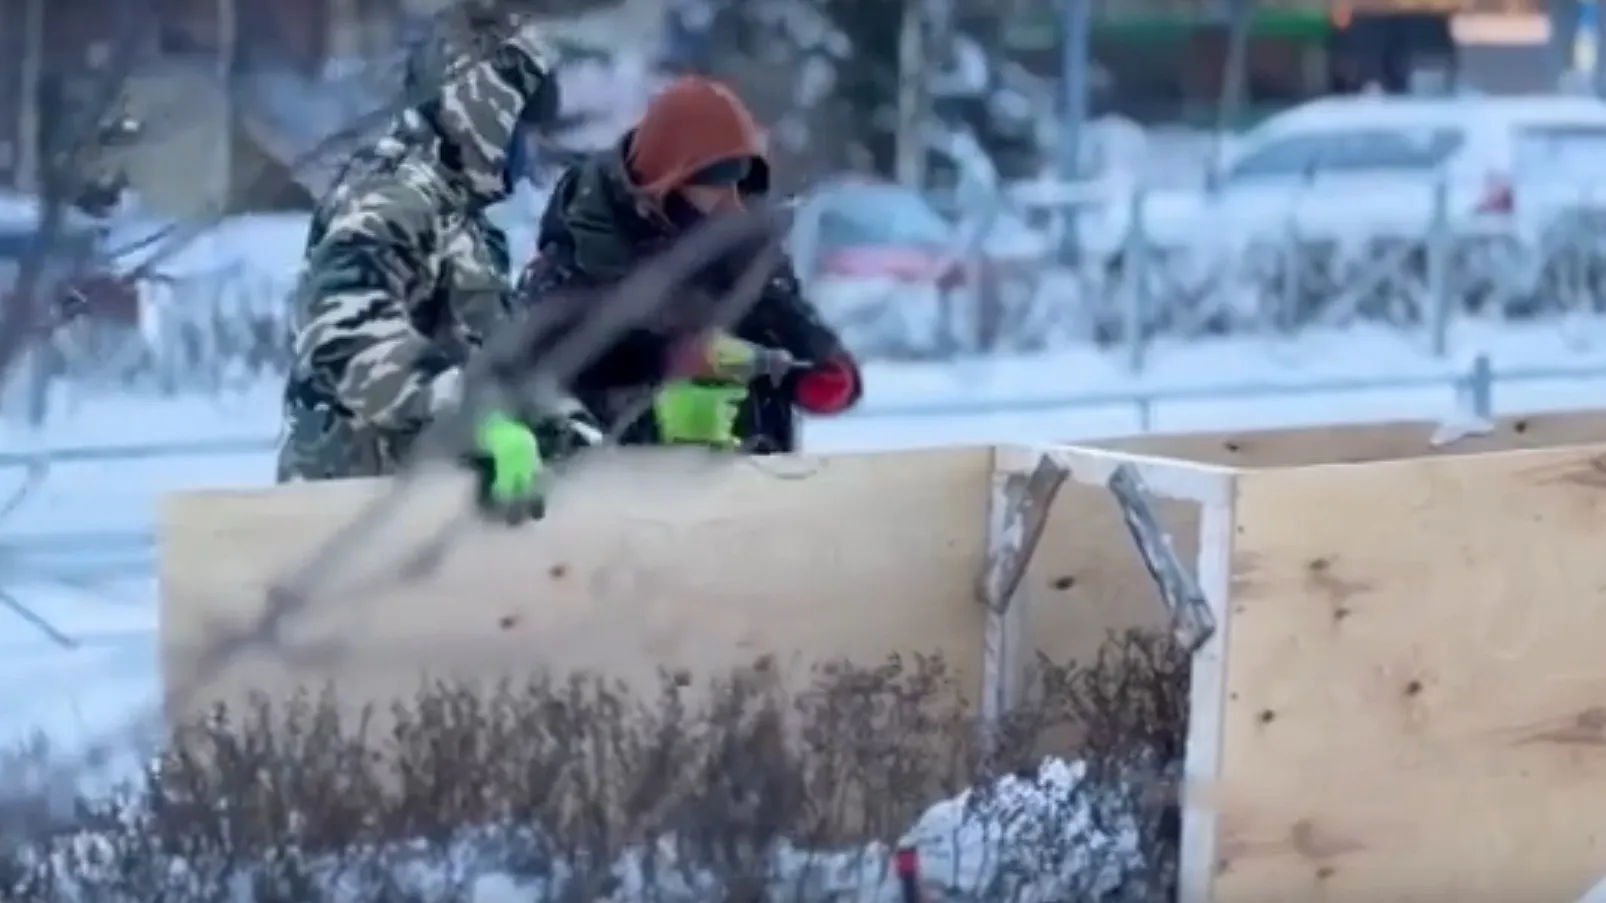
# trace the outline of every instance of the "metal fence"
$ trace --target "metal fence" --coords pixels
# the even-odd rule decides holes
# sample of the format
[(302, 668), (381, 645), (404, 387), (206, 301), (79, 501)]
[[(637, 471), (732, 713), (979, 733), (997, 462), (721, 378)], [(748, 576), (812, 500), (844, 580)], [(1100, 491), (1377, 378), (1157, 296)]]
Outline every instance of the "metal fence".
[[(957, 210), (954, 243), (946, 252), (956, 279), (923, 281), (823, 278), (819, 261), (830, 254), (825, 218), (794, 230), (793, 252), (815, 299), (860, 354), (869, 358), (940, 359), (960, 354), (1030, 351), (1095, 344), (1120, 354), (1130, 372), (1144, 371), (1153, 342), (1211, 336), (1287, 336), (1305, 330), (1380, 323), (1414, 337), (1426, 353), (1448, 356), (1457, 320), (1551, 320), (1568, 329), (1581, 313), (1606, 313), (1606, 218), (1586, 204), (1546, 208), (1527, 217), (1456, 214), (1464, 202), (1441, 182), (1384, 225), (1332, 213), (1332, 200), (1295, 194), (1231, 222), (1178, 227), (1155, 192), (1084, 186), (1023, 186)], [(254, 263), (248, 250), (256, 229), (269, 229), (276, 245), (291, 245), (298, 221), (258, 217), (213, 236), (219, 263), (140, 284), (136, 303), (114, 298), (58, 330), (0, 392), (0, 413), (35, 410), (48, 420), (50, 392), (163, 394), (212, 391), (282, 372), (287, 363), (292, 262)], [(515, 251), (529, 253), (529, 229), (513, 228)], [(211, 244), (191, 256), (211, 258)]]
[[(1459, 187), (1428, 177), (1411, 197), (1345, 199), (1297, 188), (1255, 205), (1210, 205), (1207, 192), (1089, 184), (1024, 185), (992, 197), (949, 203), (952, 214), (972, 224), (954, 255), (970, 276), (944, 292), (913, 293), (892, 284), (879, 293), (826, 290), (818, 293), (864, 348), (897, 356), (938, 357), (956, 352), (1036, 350), (1059, 343), (1089, 342), (1123, 348), (1130, 370), (1141, 371), (1154, 340), (1234, 335), (1285, 336), (1309, 329), (1379, 323), (1419, 337), (1425, 351), (1448, 355), (1455, 322), (1466, 316), (1505, 321), (1556, 318), (1606, 311), (1606, 200), (1582, 191), (1513, 211), (1482, 210)], [(1037, 259), (1019, 256), (1032, 229), (1047, 237)]]
[[(1206, 401), (1311, 398), (1346, 393), (1450, 388), (1452, 413), (1439, 437), (1445, 441), (1486, 429), (1493, 412), (1496, 386), (1538, 381), (1606, 379), (1606, 367), (1531, 367), (1496, 370), (1487, 355), (1477, 355), (1466, 368), (1408, 378), (1382, 377), (1280, 383), (1260, 382), (1221, 386), (1179, 387), (1020, 399), (1008, 402), (871, 405), (851, 417), (862, 422), (891, 419), (956, 418), (1053, 411), (1064, 412), (1098, 407), (1131, 406), (1143, 432), (1152, 431), (1157, 410), (1164, 406)], [(56, 582), (74, 585), (121, 576), (154, 574), (154, 537), (150, 530), (77, 530), (69, 532), (0, 534), (0, 602), (42, 630), (51, 631), (48, 611), (33, 610), (5, 588), (20, 583)], [(0, 512), (8, 512), (50, 478), (53, 467), (80, 464), (115, 464), (154, 459), (194, 459), (247, 455), (267, 456), (274, 440), (264, 439), (144, 443), (53, 448), (28, 453), (0, 452), (0, 467), (26, 474), (21, 488), (9, 505), (0, 504)], [(71, 639), (52, 631), (57, 640), (70, 645)]]

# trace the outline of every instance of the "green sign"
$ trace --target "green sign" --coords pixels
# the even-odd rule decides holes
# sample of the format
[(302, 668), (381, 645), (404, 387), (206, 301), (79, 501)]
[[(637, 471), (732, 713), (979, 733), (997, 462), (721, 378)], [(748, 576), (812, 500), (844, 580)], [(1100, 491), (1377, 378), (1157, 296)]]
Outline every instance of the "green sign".
[[(1114, 2), (1095, 16), (1092, 32), (1097, 39), (1129, 40), (1161, 44), (1188, 39), (1201, 29), (1226, 26), (1227, 21), (1223, 12), (1203, 13), (1196, 10), (1163, 11), (1135, 9)], [(1250, 25), (1250, 36), (1313, 41), (1323, 41), (1329, 34), (1332, 27), (1327, 9), (1261, 9), (1253, 13)], [(1058, 11), (1045, 9), (1016, 14), (1005, 20), (1003, 37), (1009, 48), (1022, 51), (1047, 50), (1058, 46), (1063, 28), (1063, 17)]]

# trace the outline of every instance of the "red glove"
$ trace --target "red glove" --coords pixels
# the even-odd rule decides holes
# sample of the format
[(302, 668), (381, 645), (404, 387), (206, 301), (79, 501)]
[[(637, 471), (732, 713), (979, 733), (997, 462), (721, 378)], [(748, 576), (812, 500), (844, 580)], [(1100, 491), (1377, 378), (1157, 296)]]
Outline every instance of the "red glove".
[(799, 374), (795, 381), (794, 404), (801, 409), (816, 416), (829, 416), (841, 414), (855, 406), (862, 395), (862, 377), (856, 361), (845, 354), (838, 354)]

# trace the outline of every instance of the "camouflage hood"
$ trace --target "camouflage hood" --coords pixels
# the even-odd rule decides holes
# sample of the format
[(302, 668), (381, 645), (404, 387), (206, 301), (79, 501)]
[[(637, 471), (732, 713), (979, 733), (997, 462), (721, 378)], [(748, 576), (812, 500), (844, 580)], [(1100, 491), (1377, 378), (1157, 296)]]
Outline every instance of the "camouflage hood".
[(472, 54), (438, 53), (435, 58), (444, 60), (439, 87), (409, 115), (404, 114), (390, 137), (400, 140), (419, 134), (409, 119), (422, 120), (431, 135), (430, 162), (454, 188), (464, 193), (470, 206), (488, 206), (506, 198), (511, 191), (507, 170), (509, 149), (520, 120), (531, 121), (553, 104), (554, 91), (549, 56), (534, 26), (522, 25), (506, 38), (482, 52)]

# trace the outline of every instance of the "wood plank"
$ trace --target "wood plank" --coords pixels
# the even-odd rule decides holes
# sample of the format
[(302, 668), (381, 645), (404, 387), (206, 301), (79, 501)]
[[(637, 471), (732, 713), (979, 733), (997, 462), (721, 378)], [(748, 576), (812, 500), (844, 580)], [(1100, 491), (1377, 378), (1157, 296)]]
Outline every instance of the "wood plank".
[(1328, 901), (1517, 899), (1571, 903), (1606, 873), (1606, 850), (1596, 791), (1606, 780), (1606, 662), (1599, 639), (1606, 634), (1606, 445), (1243, 473), (1239, 483), (1221, 762), (1222, 800), (1215, 901), (1319, 898)]
[(1388, 423), (1310, 427), (1276, 430), (1144, 435), (1075, 443), (1133, 453), (1176, 458), (1203, 463), (1244, 468), (1288, 467), (1330, 463), (1355, 463), (1423, 457), (1474, 454), (1521, 449), (1555, 447), (1606, 442), (1606, 411), (1588, 411), (1504, 417), (1496, 420), (1491, 434), (1469, 437), (1439, 448), (1430, 441), (1439, 425), (1432, 421), (1407, 421)]
[[(978, 699), (984, 610), (974, 596), (984, 554), (992, 452), (976, 448), (894, 454), (745, 459), (688, 451), (621, 449), (597, 454), (565, 477), (545, 522), (517, 528), (476, 526), (426, 581), (331, 599), (296, 617), (275, 643), (230, 663), (192, 703), (241, 698), (252, 689), (282, 694), (296, 686), (335, 681), (352, 701), (408, 697), (422, 677), (514, 678), (541, 670), (593, 669), (648, 689), (661, 667), (714, 676), (766, 654), (792, 669), (839, 657), (875, 664), (892, 652), (942, 653), (970, 699)], [(349, 517), (384, 484), (379, 481), (346, 481), (248, 491), (190, 493), (169, 498), (160, 521), (163, 666), (169, 690), (189, 681), (222, 627), (248, 625), (261, 615), (268, 583)], [(397, 548), (424, 535), (461, 506), (468, 484), (456, 476), (432, 483), (367, 546), (352, 570), (372, 573)]]

